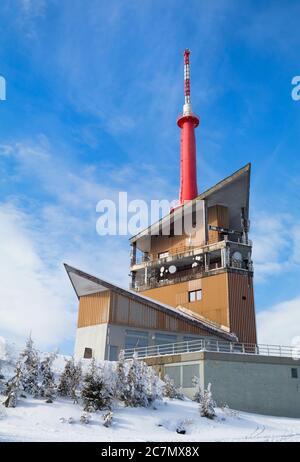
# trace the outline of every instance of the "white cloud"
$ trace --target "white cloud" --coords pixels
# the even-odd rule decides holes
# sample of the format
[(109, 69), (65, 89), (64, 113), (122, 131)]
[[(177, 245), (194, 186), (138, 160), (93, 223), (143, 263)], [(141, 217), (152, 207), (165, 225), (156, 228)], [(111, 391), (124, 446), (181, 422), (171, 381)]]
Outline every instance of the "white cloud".
[(294, 299), (282, 302), (264, 310), (257, 314), (258, 341), (261, 343), (272, 344), (291, 345), (294, 338), (300, 336), (300, 295)]
[(0, 206), (0, 257), (1, 261), (0, 272), (0, 316), (1, 322), (0, 327), (2, 335), (8, 335), (15, 340), (19, 341), (28, 335), (30, 331), (39, 344), (43, 346), (52, 345), (70, 335), (73, 327), (73, 322), (71, 297), (67, 296), (65, 283), (62, 277), (62, 269), (49, 269), (41, 259), (35, 244), (35, 237), (30, 228), (30, 224), (25, 214), (10, 205), (6, 204)]
[(299, 254), (300, 256), (299, 233), (299, 221), (297, 218), (287, 214), (257, 212), (254, 218), (253, 235), (253, 256), (256, 282), (263, 282), (269, 277), (291, 270), (300, 263)]

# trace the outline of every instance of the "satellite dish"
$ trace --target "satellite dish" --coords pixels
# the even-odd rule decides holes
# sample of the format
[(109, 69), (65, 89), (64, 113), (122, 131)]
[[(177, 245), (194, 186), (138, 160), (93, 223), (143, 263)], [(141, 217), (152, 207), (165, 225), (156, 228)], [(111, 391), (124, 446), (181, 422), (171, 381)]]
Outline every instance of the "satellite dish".
[(177, 270), (176, 266), (175, 265), (171, 265), (169, 268), (169, 272), (170, 274), (174, 274)]
[(164, 266), (163, 265), (160, 269), (160, 271), (162, 274), (165, 270)]
[(239, 252), (237, 251), (233, 253), (233, 259), (239, 262), (243, 261), (242, 260), (242, 254)]
[(192, 264), (192, 268), (194, 268), (198, 266), (198, 264), (199, 263), (195, 262)]

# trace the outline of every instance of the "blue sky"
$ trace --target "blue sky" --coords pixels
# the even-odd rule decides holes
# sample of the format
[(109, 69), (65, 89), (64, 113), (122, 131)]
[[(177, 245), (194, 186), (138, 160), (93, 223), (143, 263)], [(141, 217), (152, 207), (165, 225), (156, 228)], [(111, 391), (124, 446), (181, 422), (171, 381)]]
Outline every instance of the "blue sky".
[(191, 48), (191, 80), (193, 108), (202, 120), (197, 132), (198, 184), (200, 191), (205, 189), (250, 161), (252, 165), (251, 206), (251, 236), (254, 242), (256, 303), (260, 342), (290, 343), (300, 324), (299, 262), (300, 258), (300, 102), (291, 100), (292, 78), (300, 73), (298, 19), (300, 15), (300, 2), (230, 0), (162, 1), (42, 0), (2, 0), (0, 11), (0, 74), (7, 80), (7, 101), (0, 101), (0, 255), (1, 259), (0, 316), (0, 335), (20, 342), (31, 328), (34, 336), (43, 349), (59, 345), (62, 351), (71, 353), (75, 328), (77, 303), (62, 266), (63, 261), (125, 285), (128, 280), (128, 237), (103, 238), (96, 234), (96, 203), (102, 198), (114, 198), (119, 191), (128, 191), (129, 198), (160, 199), (177, 199), (179, 186), (179, 132), (175, 120), (183, 105), (182, 54), (185, 48)]

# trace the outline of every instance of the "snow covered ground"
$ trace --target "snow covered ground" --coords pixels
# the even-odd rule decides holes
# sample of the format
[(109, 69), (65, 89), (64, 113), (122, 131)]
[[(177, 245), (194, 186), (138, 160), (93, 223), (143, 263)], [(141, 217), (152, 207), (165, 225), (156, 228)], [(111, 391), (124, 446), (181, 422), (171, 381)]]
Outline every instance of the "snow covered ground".
[[(113, 425), (109, 428), (104, 428), (101, 412), (92, 414), (91, 422), (87, 425), (81, 424), (79, 420), (83, 410), (69, 401), (60, 399), (51, 404), (47, 404), (41, 400), (28, 398), (21, 399), (17, 408), (4, 409), (4, 415), (0, 416), (0, 442), (17, 441), (92, 441), (103, 442), (124, 441), (163, 442), (167, 441), (190, 442), (213, 441), (300, 441), (300, 419), (293, 419), (272, 417), (250, 414), (241, 412), (236, 414), (229, 411), (217, 410), (217, 418), (213, 421), (200, 417), (197, 404), (191, 401), (168, 400), (158, 404), (156, 409), (132, 408), (119, 408), (114, 412)], [(184, 426), (186, 430), (186, 435), (177, 434), (176, 429), (179, 425)], [(74, 418), (74, 423), (67, 423), (70, 417)], [(61, 417), (67, 421), (61, 422)]]

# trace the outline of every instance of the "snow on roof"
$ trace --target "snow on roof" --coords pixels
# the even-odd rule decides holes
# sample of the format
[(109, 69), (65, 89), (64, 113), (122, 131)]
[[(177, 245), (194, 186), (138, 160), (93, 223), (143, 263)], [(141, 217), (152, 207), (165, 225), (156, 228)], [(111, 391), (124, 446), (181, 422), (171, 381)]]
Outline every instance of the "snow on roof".
[(126, 289), (115, 284), (91, 275), (71, 266), (64, 264), (66, 270), (76, 294), (79, 299), (82, 296), (101, 292), (106, 290), (110, 290), (140, 301), (145, 302), (153, 308), (157, 310), (163, 311), (171, 316), (183, 319), (213, 334), (224, 336), (227, 340), (236, 341), (237, 339), (236, 335), (230, 332), (225, 328), (195, 314), (189, 310), (178, 309), (143, 295), (139, 294), (132, 290)]

